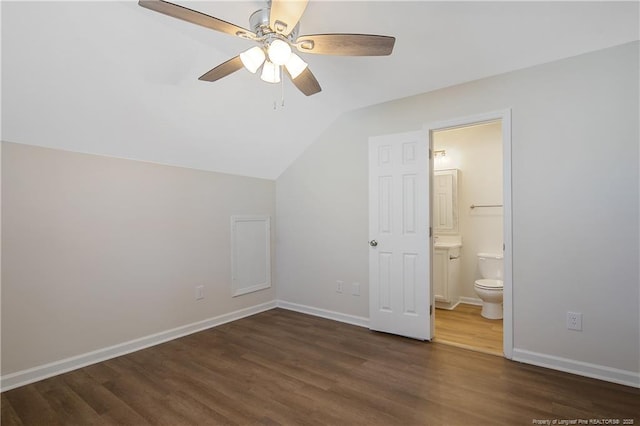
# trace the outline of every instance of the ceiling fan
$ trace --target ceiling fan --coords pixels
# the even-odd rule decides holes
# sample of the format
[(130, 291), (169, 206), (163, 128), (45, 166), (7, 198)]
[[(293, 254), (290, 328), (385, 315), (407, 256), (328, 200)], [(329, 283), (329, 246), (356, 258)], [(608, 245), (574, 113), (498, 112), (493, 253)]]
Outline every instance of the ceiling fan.
[(305, 62), (293, 50), (304, 53), (327, 55), (360, 56), (382, 56), (391, 54), (395, 43), (395, 37), (379, 35), (357, 34), (328, 34), (298, 35), (299, 22), (308, 4), (308, 0), (269, 0), (267, 8), (254, 12), (250, 18), (250, 30), (188, 8), (162, 0), (139, 0), (139, 6), (179, 19), (231, 35), (257, 42), (258, 45), (219, 65), (202, 75), (199, 80), (213, 82), (237, 71), (244, 67), (254, 74), (262, 67), (261, 78), (269, 83), (278, 83), (285, 72), (300, 91), (308, 96), (321, 92), (321, 87)]

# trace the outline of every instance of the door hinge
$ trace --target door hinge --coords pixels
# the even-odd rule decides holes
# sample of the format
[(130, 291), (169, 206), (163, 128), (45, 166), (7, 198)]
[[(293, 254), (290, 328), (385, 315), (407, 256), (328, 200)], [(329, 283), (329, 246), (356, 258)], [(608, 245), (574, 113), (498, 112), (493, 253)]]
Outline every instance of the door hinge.
[(433, 305), (430, 305), (429, 313), (430, 317), (433, 313)]
[(429, 227), (429, 236), (431, 239), (432, 235), (432, 227)]
[(428, 150), (428, 158), (431, 159), (432, 157), (432, 150), (430, 147)]

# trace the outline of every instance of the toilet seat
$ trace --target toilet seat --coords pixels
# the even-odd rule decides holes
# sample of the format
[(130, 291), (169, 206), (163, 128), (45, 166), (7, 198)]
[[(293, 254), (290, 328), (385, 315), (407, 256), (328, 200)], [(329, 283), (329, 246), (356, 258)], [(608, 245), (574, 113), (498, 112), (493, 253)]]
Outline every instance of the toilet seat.
[(475, 286), (482, 289), (489, 290), (503, 290), (503, 282), (502, 280), (492, 279), (480, 279), (475, 281)]

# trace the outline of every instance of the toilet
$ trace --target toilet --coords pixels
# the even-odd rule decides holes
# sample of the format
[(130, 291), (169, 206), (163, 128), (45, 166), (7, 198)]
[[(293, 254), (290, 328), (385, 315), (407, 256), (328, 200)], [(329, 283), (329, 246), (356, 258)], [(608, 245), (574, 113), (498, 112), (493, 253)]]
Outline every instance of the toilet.
[(474, 288), (477, 294), (482, 301), (482, 309), (481, 314), (484, 318), (491, 319), (503, 319), (503, 255), (494, 253), (477, 253), (478, 265), (482, 278), (475, 281)]

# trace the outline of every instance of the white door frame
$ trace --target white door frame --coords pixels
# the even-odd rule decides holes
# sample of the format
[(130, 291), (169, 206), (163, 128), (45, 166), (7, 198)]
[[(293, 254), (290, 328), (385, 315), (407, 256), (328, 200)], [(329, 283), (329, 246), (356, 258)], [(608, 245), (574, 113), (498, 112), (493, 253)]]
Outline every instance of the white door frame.
[[(511, 109), (507, 109), (470, 116), (462, 117), (444, 121), (425, 124), (423, 128), (429, 134), (429, 146), (433, 148), (433, 132), (468, 126), (485, 122), (501, 120), (502, 126), (503, 172), (503, 205), (504, 219), (503, 223), (504, 243), (504, 279), (503, 302), (504, 311), (503, 316), (503, 350), (505, 358), (512, 359), (513, 355), (513, 293), (512, 226), (511, 143)], [(433, 304), (433, 292), (431, 288), (432, 298)], [(430, 173), (433, 168), (432, 163)], [(434, 324), (433, 317), (431, 323)]]

